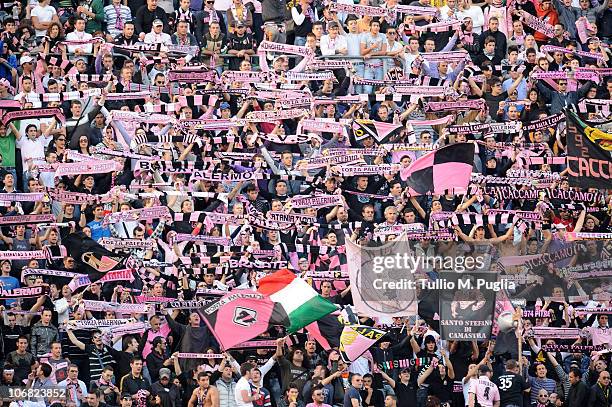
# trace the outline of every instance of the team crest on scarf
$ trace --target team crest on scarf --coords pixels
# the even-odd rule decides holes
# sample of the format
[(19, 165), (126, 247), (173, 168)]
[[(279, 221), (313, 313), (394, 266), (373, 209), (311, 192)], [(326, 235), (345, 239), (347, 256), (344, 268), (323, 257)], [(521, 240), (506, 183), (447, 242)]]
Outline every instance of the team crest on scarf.
[(403, 127), (403, 125), (363, 119), (356, 119), (353, 124), (353, 134), (356, 142), (371, 136), (375, 138), (380, 143), (385, 143), (393, 136), (397, 135)]
[(105, 255), (99, 256), (92, 252), (86, 252), (82, 254), (81, 259), (82, 262), (97, 270), (101, 272), (107, 272), (119, 265), (121, 259), (117, 260), (114, 258)]

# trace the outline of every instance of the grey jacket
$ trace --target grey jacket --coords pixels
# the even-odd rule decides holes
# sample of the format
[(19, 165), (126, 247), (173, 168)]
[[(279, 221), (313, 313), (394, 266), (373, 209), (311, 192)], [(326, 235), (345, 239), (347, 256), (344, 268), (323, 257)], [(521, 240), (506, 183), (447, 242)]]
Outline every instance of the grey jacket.
[(564, 6), (560, 0), (553, 0), (553, 3), (558, 13), (559, 17), (559, 21), (563, 24), (565, 28), (570, 34), (572, 38), (577, 39), (577, 29), (575, 24), (578, 16), (577, 11), (580, 10), (572, 6), (568, 7)]
[(286, 0), (262, 0), (262, 16), (264, 23), (267, 22), (283, 23), (286, 18), (287, 9), (286, 4)]
[(39, 320), (32, 328), (31, 333), (31, 338), (30, 345), (32, 353), (36, 356), (44, 355), (50, 351), (50, 346), (52, 342), (59, 340), (59, 333), (57, 328), (51, 324), (47, 326), (43, 325)]
[(236, 407), (235, 394), (236, 382), (233, 381), (227, 382), (220, 378), (215, 383), (219, 393), (219, 407)]
[(593, 81), (588, 81), (582, 86), (575, 91), (571, 91), (564, 94), (551, 90), (544, 85), (539, 80), (536, 84), (539, 91), (550, 104), (551, 105), (550, 110), (551, 114), (556, 114), (561, 112), (565, 107), (576, 103), (585, 96), (589, 88), (593, 86)]

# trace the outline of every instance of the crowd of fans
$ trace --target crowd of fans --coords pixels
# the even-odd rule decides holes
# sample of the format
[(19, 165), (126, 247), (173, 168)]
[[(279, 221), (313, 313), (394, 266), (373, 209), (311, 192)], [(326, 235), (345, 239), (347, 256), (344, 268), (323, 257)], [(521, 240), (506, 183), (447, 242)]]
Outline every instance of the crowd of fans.
[[(204, 301), (232, 288), (256, 289), (258, 278), (271, 270), (255, 260), (283, 262), (306, 279), (312, 271), (337, 273), (309, 280), (323, 296), (342, 308), (351, 304), (345, 243), (393, 240), (396, 235), (376, 235), (377, 228), (420, 223), (434, 234), (443, 230), (431, 216), (439, 212), (485, 214), (492, 209), (542, 212), (542, 227), (518, 230), (514, 224), (457, 225), (449, 230), (460, 241), (486, 244), (509, 256), (553, 253), (568, 247), (567, 232), (610, 233), (611, 184), (602, 184), (601, 198), (590, 202), (503, 198), (481, 193), (410, 196), (400, 170), (342, 177), (342, 160), (317, 168), (308, 162), (346, 150), (348, 155), (365, 151), (355, 165), (398, 163), (403, 169), (428, 151), (459, 142), (475, 142), (474, 173), (505, 178), (512, 169), (522, 178), (544, 179), (553, 188), (571, 191), (565, 163), (524, 164), (519, 158), (537, 144), (539, 157), (564, 157), (567, 152), (565, 120), (536, 130), (450, 132), (448, 126), (516, 122), (525, 126), (584, 101), (582, 115), (607, 130), (612, 86), (609, 43), (612, 38), (612, 1), (602, 0), (520, 0), (474, 4), (472, 0), (360, 1), (359, 5), (391, 10), (384, 17), (345, 12), (354, 1), (216, 0), (20, 0), (1, 3), (0, 66), (0, 260), (2, 297), (0, 338), (2, 396), (7, 386), (67, 388), (66, 400), (12, 401), (21, 405), (111, 406), (304, 407), (441, 407), (611, 407), (609, 346), (612, 342), (607, 313), (581, 316), (574, 311), (581, 306), (606, 307), (609, 301), (560, 300), (568, 290), (558, 268), (601, 262), (609, 272), (610, 241), (594, 240), (576, 244), (577, 253), (534, 269), (516, 292), (549, 299), (538, 303), (539, 318), (524, 318), (516, 330), (499, 330), (494, 341), (447, 341), (440, 337), (437, 296), (422, 291), (418, 314), (381, 322), (360, 314), (362, 324), (382, 326), (388, 333), (363, 356), (347, 364), (336, 349), (326, 350), (310, 336), (299, 334), (289, 341), (280, 328), (259, 339), (275, 340), (277, 345), (223, 352), (196, 310), (166, 309), (162, 301), (145, 313), (85, 309), (83, 300), (133, 304), (137, 296)], [(114, 251), (135, 258), (133, 281), (96, 282), (75, 288), (70, 277), (26, 270), (82, 272), (83, 259), (70, 251), (59, 258), (8, 258), (1, 254), (59, 247), (67, 236), (80, 231), (97, 242), (117, 238), (152, 243)], [(305, 56), (257, 51), (262, 41), (306, 47), (318, 61), (349, 61), (333, 67), (327, 79), (290, 80)], [(382, 145), (376, 134), (354, 137), (351, 122), (360, 118), (400, 126), (391, 142), (415, 148), (364, 154)], [(142, 332), (119, 335), (81, 325), (79, 321), (123, 318), (144, 324)], [(311, 98), (303, 116), (277, 119), (284, 91)], [(120, 168), (103, 172), (56, 175), (63, 164), (114, 160)], [(228, 176), (257, 171), (267, 175), (255, 181), (215, 181), (196, 179), (191, 170), (212, 168)], [(272, 211), (306, 215), (303, 222), (278, 228), (255, 223), (252, 217)], [(105, 222), (108, 214), (164, 206), (171, 217)], [(580, 328), (585, 337), (565, 339), (532, 337), (529, 326)], [(342, 205), (293, 207), (294, 198), (317, 193), (342, 196)], [(283, 142), (300, 131), (303, 120), (343, 124), (343, 131), (304, 131), (308, 140)], [(430, 101), (460, 102), (483, 99), (480, 108), (433, 112), (425, 109)], [(273, 74), (250, 82), (222, 80), (228, 71), (257, 72), (270, 61)], [(398, 93), (394, 87), (401, 82), (416, 86), (446, 86), (444, 96)], [(452, 242), (424, 239), (411, 242), (416, 254), (443, 253)], [(49, 293), (35, 298), (4, 298), (10, 289), (48, 285)], [(54, 215), (55, 222), (4, 224), (3, 216)], [(173, 80), (173, 72), (214, 72), (212, 81)], [(206, 130), (193, 123), (215, 119), (236, 120), (226, 128)], [(42, 199), (27, 201), (2, 200), (2, 194), (41, 193)], [(528, 14), (553, 28), (552, 37), (530, 27)], [(64, 117), (36, 117), (41, 108), (60, 108)], [(270, 112), (269, 121), (240, 121), (254, 112)], [(605, 282), (577, 292), (588, 295), (608, 292)], [(190, 359), (180, 353), (212, 353), (218, 358)], [(32, 110), (33, 114), (5, 121), (5, 113)], [(462, 51), (462, 58), (437, 59), (431, 55)], [(143, 170), (137, 161), (148, 157), (160, 165)], [(209, 263), (184, 262), (193, 255), (208, 255)], [(246, 261), (229, 269), (222, 255)], [(384, 364), (408, 359), (409, 368)], [(142, 112), (132, 121), (117, 113)], [(210, 213), (235, 215), (215, 222)], [(439, 270), (426, 270), (427, 279), (435, 279)], [(535, 186), (523, 183), (512, 188), (527, 190)], [(178, 234), (192, 235), (192, 239), (176, 240)], [(562, 71), (559, 77), (536, 75)], [(405, 13), (397, 6), (417, 6)], [(546, 45), (567, 49), (546, 51)], [(562, 348), (576, 342), (584, 347)]]

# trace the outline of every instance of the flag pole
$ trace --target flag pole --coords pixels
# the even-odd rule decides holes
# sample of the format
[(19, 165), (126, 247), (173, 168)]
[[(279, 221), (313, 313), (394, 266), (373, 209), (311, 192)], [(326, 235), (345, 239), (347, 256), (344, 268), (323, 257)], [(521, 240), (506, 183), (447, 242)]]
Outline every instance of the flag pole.
[(522, 336), (523, 338), (522, 329), (522, 310), (520, 306), (519, 306), (516, 311), (518, 315), (518, 322), (516, 330), (517, 334), (518, 348), (518, 356), (519, 370), (522, 377), (523, 375), (523, 362), (522, 347), (523, 343)]

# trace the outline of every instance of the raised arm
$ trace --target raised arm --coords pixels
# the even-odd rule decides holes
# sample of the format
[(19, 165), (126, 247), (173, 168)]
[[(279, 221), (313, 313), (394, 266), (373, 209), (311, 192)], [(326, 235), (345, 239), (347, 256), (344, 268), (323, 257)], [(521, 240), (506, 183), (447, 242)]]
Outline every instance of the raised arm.
[(72, 330), (73, 329), (67, 328), (67, 332), (66, 330), (69, 339), (73, 344), (81, 350), (84, 351), (86, 346), (85, 345), (85, 344), (78, 339), (77, 339)]
[(379, 370), (380, 373), (383, 378), (388, 382), (391, 387), (395, 389), (396, 384), (395, 380), (390, 377), (387, 373), (382, 370)]

